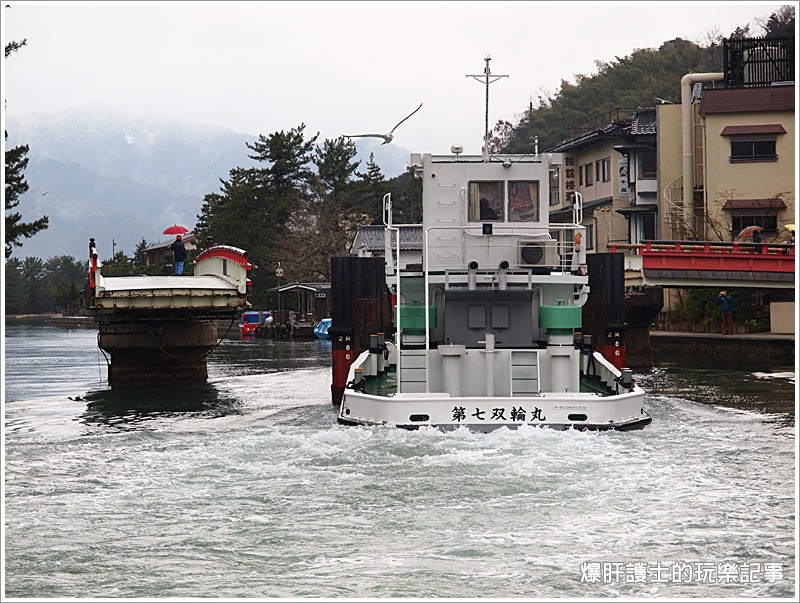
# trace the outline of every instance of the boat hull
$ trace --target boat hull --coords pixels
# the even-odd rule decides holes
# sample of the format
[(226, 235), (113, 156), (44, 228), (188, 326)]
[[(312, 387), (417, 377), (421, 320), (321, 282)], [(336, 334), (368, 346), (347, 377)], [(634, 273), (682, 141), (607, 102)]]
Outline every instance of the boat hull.
[(444, 394), (416, 394), (388, 396), (375, 395), (351, 390), (346, 391), (341, 403), (337, 420), (342, 425), (387, 425), (408, 429), (427, 427), (449, 430), (465, 427), (475, 431), (488, 432), (504, 427), (514, 429), (525, 426), (553, 428), (559, 430), (627, 430), (643, 428), (653, 420), (644, 410), (644, 391), (635, 386), (631, 391), (611, 396), (599, 396), (591, 394), (545, 394), (538, 396), (506, 398), (489, 397), (457, 398)]

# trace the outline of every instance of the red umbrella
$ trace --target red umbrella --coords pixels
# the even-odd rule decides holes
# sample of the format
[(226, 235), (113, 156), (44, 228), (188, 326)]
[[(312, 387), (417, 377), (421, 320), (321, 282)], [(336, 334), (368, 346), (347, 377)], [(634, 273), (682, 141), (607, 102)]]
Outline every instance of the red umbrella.
[(163, 231), (163, 234), (168, 235), (173, 235), (184, 234), (190, 231), (183, 226), (179, 225), (174, 225), (167, 228)]
[(735, 240), (740, 240), (752, 236), (756, 232), (764, 231), (764, 227), (756, 225), (752, 225), (745, 228), (740, 231)]

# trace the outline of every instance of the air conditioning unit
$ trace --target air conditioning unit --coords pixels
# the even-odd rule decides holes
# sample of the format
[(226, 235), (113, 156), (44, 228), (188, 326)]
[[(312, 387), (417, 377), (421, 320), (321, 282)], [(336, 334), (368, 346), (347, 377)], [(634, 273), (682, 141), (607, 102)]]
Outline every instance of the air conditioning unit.
[(518, 265), (523, 268), (530, 267), (541, 267), (554, 268), (558, 266), (557, 240), (547, 239), (549, 240), (527, 240), (519, 241), (518, 246)]

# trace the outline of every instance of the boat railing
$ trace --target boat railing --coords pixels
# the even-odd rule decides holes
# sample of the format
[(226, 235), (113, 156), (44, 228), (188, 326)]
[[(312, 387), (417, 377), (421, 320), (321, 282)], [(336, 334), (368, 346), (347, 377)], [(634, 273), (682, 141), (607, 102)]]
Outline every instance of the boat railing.
[(489, 273), (503, 270), (510, 274), (514, 272), (537, 274), (564, 273), (573, 274), (585, 274), (586, 256), (585, 227), (574, 224), (552, 224), (545, 228), (531, 228), (493, 224), (488, 235), (481, 225), (428, 227), (424, 232), (423, 252), (426, 272), (456, 272), (470, 270)]

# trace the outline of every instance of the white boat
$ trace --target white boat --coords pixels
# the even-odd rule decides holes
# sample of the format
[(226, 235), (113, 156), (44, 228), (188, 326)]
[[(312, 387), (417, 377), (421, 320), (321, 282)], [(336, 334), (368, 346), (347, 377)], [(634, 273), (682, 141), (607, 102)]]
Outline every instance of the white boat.
[(541, 426), (564, 429), (627, 429), (643, 427), (652, 421), (645, 409), (645, 392), (634, 382), (632, 370), (615, 367), (581, 335), (582, 309), (589, 292), (580, 194), (571, 194), (573, 206), (571, 223), (549, 223), (550, 194), (559, 195), (558, 182), (564, 175), (564, 157), (560, 154), (465, 156), (454, 146), (452, 155), (412, 155), (411, 162), (423, 183), (422, 263), (400, 262), (399, 230), (410, 226), (392, 223), (391, 196), (384, 197), (385, 249), (385, 277), (394, 310), (394, 335), (378, 338), (352, 360), (339, 406), (338, 423), (350, 425), (389, 425), (413, 429), (428, 426), (449, 430), (462, 426), (485, 432), (502, 427)]

